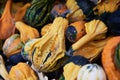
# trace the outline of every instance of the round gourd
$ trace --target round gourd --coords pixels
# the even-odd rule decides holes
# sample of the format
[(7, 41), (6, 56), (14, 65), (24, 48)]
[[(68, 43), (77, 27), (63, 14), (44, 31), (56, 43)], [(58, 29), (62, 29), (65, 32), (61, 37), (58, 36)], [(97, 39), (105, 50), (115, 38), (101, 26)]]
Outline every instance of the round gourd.
[(106, 76), (104, 70), (102, 69), (103, 68), (96, 64), (87, 64), (83, 66), (79, 71), (77, 78), (77, 80), (106, 80)]
[(50, 17), (50, 13), (52, 5), (52, 4), (54, 0), (41, 0), (33, 2), (33, 4), (31, 4), (31, 5), (27, 10), (24, 17), (24, 21), (31, 26), (37, 28), (38, 30), (42, 30), (41, 29), (43, 26), (45, 24), (49, 21)]
[(8, 57), (10, 57), (12, 55), (17, 53), (21, 51), (21, 49), (24, 44), (20, 39), (20, 35), (18, 34), (13, 34), (12, 36), (7, 39), (6, 40), (3, 45), (2, 49), (4, 54)]
[(38, 78), (35, 73), (28, 64), (24, 63), (18, 63), (18, 64), (12, 67), (9, 73), (9, 79), (12, 80), (38, 80)]
[(80, 39), (84, 34), (85, 36), (85, 22), (83, 21), (76, 21), (78, 22), (71, 23), (67, 28), (65, 32), (67, 39), (71, 42), (75, 42)]

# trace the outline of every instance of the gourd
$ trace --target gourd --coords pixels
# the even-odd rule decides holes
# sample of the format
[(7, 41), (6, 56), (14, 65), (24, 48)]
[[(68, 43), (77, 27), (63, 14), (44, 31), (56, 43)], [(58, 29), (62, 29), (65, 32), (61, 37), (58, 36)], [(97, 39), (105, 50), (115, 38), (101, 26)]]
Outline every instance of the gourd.
[(49, 30), (45, 35), (40, 38), (36, 39), (32, 39), (25, 44), (25, 46), (22, 51), (23, 56), (27, 57), (31, 62), (32, 60), (32, 62), (34, 66), (38, 71), (47, 72), (51, 72), (56, 70), (61, 67), (61, 63), (62, 65), (65, 61), (66, 60), (65, 53), (66, 49), (65, 51), (65, 38), (64, 33), (65, 29), (68, 25), (68, 20), (65, 19), (61, 17), (57, 17), (54, 21), (52, 25), (51, 24), (51, 28), (49, 28)]
[(100, 57), (102, 51), (108, 40), (112, 38), (111, 36), (106, 38), (105, 39), (92, 41), (86, 44), (77, 50), (78, 51), (73, 52), (74, 57), (75, 55), (79, 55), (83, 56), (89, 60), (91, 62), (92, 62), (96, 60)]
[(19, 34), (14, 34), (7, 39), (5, 41), (2, 48), (4, 54), (8, 57), (10, 57), (12, 55), (17, 53), (21, 51), (22, 47), (24, 44), (22, 41), (21, 43), (20, 36)]
[[(38, 79), (35, 73), (30, 67), (28, 64), (20, 62), (21, 63), (19, 63), (11, 68), (10, 72), (9, 73), (9, 79), (12, 80), (38, 80)], [(17, 73), (16, 74), (16, 72), (17, 72)]]
[(30, 3), (27, 3), (15, 13), (15, 21), (23, 21), (23, 18), (28, 7), (30, 7)]
[(10, 11), (11, 9), (12, 0), (8, 0), (5, 6), (4, 11), (1, 18), (0, 19), (0, 39), (4, 39), (4, 40), (11, 36), (13, 34), (14, 34), (15, 29), (14, 20), (12, 16)]
[(109, 40), (106, 44), (103, 50), (101, 60), (102, 58), (102, 64), (106, 74), (109, 80), (120, 80), (120, 75), (119, 77), (120, 73), (120, 72), (116, 65), (115, 60), (114, 62), (115, 58), (114, 60), (115, 57), (113, 56), (116, 56), (115, 51), (117, 47), (120, 42), (120, 36), (115, 36)]
[(74, 22), (79, 20), (83, 20), (87, 18), (90, 20), (90, 17), (91, 19), (94, 15), (93, 10), (94, 5), (95, 7), (94, 3), (89, 0), (67, 0), (66, 3), (67, 8), (70, 10), (70, 14), (69, 12), (66, 17), (68, 18), (70, 22)]
[(102, 1), (98, 4), (96, 5), (98, 6), (94, 7), (94, 13), (98, 15), (100, 15), (105, 12), (110, 12), (111, 13), (117, 10), (118, 8), (119, 10), (120, 3), (119, 5), (120, 1), (120, 0), (107, 0), (109, 1), (104, 0)]
[(6, 70), (5, 66), (4, 61), (1, 55), (0, 56), (0, 74), (5, 80), (9, 80), (8, 73)]
[(17, 21), (15, 24), (15, 25), (17, 29), (20, 33), (20, 40), (24, 43), (26, 43), (29, 39), (38, 38), (39, 37), (39, 33), (38, 30), (28, 25), (21, 21)]
[(120, 68), (120, 57), (119, 59), (120, 55), (120, 43), (119, 43), (116, 48), (115, 51), (114, 59), (115, 65), (116, 65), (119, 70)]
[(92, 20), (92, 21), (85, 23), (85, 26), (86, 34), (76, 42), (73, 44), (72, 45), (68, 51), (67, 50), (66, 55), (71, 56), (73, 55), (73, 51), (74, 52), (80, 48), (87, 43), (91, 41), (96, 40), (104, 39), (106, 37), (107, 27), (101, 20)]
[(24, 19), (25, 23), (26, 23), (31, 26), (38, 29), (40, 31), (43, 26), (44, 25), (49, 21), (50, 17), (50, 13), (52, 5), (52, 4), (54, 0), (40, 0), (38, 1), (34, 1), (32, 5), (31, 3), (31, 5), (27, 10), (25, 14)]
[(105, 73), (101, 66), (100, 66), (96, 64), (87, 64), (83, 66), (82, 67), (79, 71), (78, 75), (77, 76), (77, 80), (107, 80), (106, 77)]
[(62, 17), (66, 18), (66, 16), (69, 12), (69, 10), (67, 8), (65, 4), (60, 3), (55, 5), (54, 5), (50, 13), (51, 19), (53, 20), (57, 17)]
[(89, 61), (85, 58), (81, 56), (72, 56), (72, 57), (68, 59), (66, 63), (63, 67), (63, 75), (64, 79), (62, 80), (76, 80), (77, 78), (78, 73), (81, 67), (84, 65), (89, 63)]
[(75, 22), (70, 24), (67, 28), (65, 32), (66, 36), (69, 41), (73, 43), (77, 41), (86, 34), (85, 29), (85, 21), (77, 21)]

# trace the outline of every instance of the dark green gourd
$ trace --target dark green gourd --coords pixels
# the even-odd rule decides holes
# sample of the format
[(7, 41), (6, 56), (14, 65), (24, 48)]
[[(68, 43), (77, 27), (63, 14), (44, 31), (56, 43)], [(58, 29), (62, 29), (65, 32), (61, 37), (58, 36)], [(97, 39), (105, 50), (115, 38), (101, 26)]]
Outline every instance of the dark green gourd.
[(24, 21), (29, 25), (39, 30), (41, 30), (42, 26), (48, 22), (50, 17), (50, 13), (52, 6), (52, 2), (53, 4), (54, 0), (38, 0), (40, 1), (36, 1), (32, 2), (32, 5), (28, 8), (24, 17)]
[(118, 69), (120, 69), (120, 42), (116, 48), (114, 57), (114, 61)]

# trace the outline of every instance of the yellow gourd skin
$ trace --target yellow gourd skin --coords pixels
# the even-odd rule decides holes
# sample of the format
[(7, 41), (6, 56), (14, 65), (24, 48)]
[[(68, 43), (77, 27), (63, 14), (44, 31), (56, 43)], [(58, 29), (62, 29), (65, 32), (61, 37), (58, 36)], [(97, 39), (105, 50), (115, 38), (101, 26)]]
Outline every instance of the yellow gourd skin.
[(28, 25), (21, 21), (17, 21), (15, 24), (16, 27), (20, 33), (20, 38), (23, 43), (25, 43), (29, 40), (32, 39), (40, 37), (39, 36), (39, 32), (37, 31), (38, 30)]
[(24, 63), (18, 63), (18, 64), (12, 67), (9, 73), (9, 79), (12, 80), (38, 80), (38, 79), (35, 73), (30, 67), (28, 64)]

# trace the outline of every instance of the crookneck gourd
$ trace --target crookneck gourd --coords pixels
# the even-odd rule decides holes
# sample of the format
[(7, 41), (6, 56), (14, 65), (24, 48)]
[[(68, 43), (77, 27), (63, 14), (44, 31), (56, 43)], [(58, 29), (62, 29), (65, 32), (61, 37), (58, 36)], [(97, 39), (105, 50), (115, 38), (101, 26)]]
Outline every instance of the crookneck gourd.
[(74, 22), (80, 20), (84, 20), (85, 18), (89, 18), (93, 16), (94, 14), (92, 8), (93, 10), (94, 4), (94, 3), (89, 0), (67, 0), (66, 3), (67, 8), (71, 11), (69, 12), (71, 13), (67, 14), (66, 18), (67, 16), (70, 22)]
[(4, 61), (1, 55), (0, 56), (0, 76), (4, 77), (3, 78), (3, 79), (8, 80), (9, 80), (8, 73), (5, 67)]
[(41, 30), (42, 26), (46, 23), (48, 22), (50, 16), (50, 12), (52, 7), (52, 2), (53, 4), (54, 0), (38, 0), (40, 1), (36, 1), (32, 4), (31, 5), (27, 10), (24, 17), (24, 21), (31, 26), (36, 28), (40, 30)]
[(29, 39), (38, 38), (39, 36), (39, 31), (38, 33), (37, 29), (34, 28), (24, 23), (24, 22), (19, 21), (15, 23), (15, 27), (17, 28), (20, 33), (20, 38), (23, 43), (26, 43)]
[(65, 62), (66, 57), (64, 57), (65, 55), (65, 50), (66, 52), (65, 45), (65, 40), (64, 33), (65, 29), (68, 25), (68, 21), (65, 19), (61, 17), (57, 17), (54, 21), (50, 28), (49, 29), (49, 30), (45, 35), (40, 38), (36, 39), (32, 39), (26, 43), (24, 48), (22, 52), (23, 56), (27, 57), (27, 58), (33, 62), (35, 68), (39, 70), (40, 71), (46, 72), (50, 72), (58, 69), (61, 65), (61, 63), (62, 65), (64, 60)]
[(68, 55), (73, 55), (73, 52), (77, 50), (83, 46), (84, 45), (91, 41), (96, 40), (104, 39), (106, 37), (107, 27), (101, 20), (92, 20), (92, 21), (85, 23), (85, 26), (86, 34), (76, 42), (73, 44), (72, 45), (68, 51), (68, 52), (65, 53)]
[(11, 36), (14, 32), (15, 31), (14, 20), (11, 14), (11, 10), (12, 0), (8, 0), (5, 6), (5, 8), (1, 18), (0, 19), (0, 39), (6, 39)]
[(19, 63), (11, 68), (10, 72), (9, 73), (9, 80), (38, 80), (38, 78), (35, 73), (28, 64), (20, 62), (21, 63)]
[(8, 57), (10, 57), (12, 55), (17, 53), (21, 51), (23, 45), (24, 45), (22, 41), (20, 39), (20, 35), (18, 34), (13, 34), (12, 36), (7, 39), (6, 40), (3, 45), (2, 49), (4, 54)]

